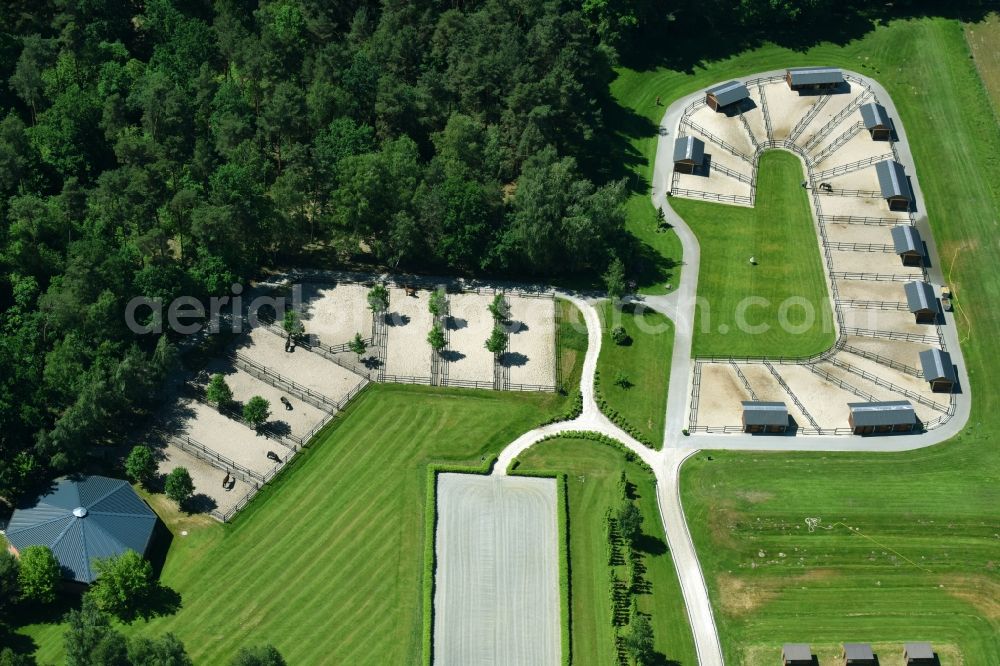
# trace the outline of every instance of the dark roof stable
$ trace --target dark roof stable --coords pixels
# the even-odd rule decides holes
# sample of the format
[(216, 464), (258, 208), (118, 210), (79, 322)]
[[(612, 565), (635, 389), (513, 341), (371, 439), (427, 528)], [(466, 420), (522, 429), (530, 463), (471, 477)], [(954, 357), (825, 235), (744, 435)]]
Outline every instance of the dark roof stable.
[(749, 92), (745, 85), (735, 80), (712, 87), (708, 89), (706, 93), (714, 96), (719, 106), (727, 106), (749, 98)]
[(887, 128), (891, 128), (891, 122), (886, 110), (883, 106), (876, 103), (869, 103), (861, 106), (860, 111), (865, 129)]
[(896, 254), (916, 252), (923, 255), (923, 247), (922, 240), (919, 233), (915, 227), (908, 225), (901, 225), (892, 228), (891, 233)]
[(912, 193), (902, 165), (892, 160), (886, 160), (876, 164), (876, 171), (878, 178), (882, 195), (885, 199), (892, 198), (903, 198), (912, 202)]
[(929, 283), (913, 281), (905, 284), (904, 289), (908, 306), (910, 312), (919, 312), (924, 311), (939, 312), (938, 304), (934, 292), (933, 288)]
[(810, 662), (812, 659), (812, 654), (810, 646), (804, 643), (786, 643), (783, 647), (783, 655), (786, 660)]
[(908, 642), (904, 644), (904, 650), (907, 657), (913, 659), (930, 660), (934, 660), (934, 652), (931, 643), (927, 642)]
[(924, 377), (928, 381), (947, 380), (957, 384), (957, 377), (950, 354), (935, 348), (919, 352), (919, 357)]
[(704, 158), (704, 142), (696, 137), (690, 136), (682, 136), (675, 139), (673, 158), (674, 162), (687, 161), (691, 161), (696, 165), (701, 165)]
[(156, 525), (157, 516), (125, 481), (101, 476), (58, 479), (51, 491), (30, 505), (16, 509), (7, 528), (6, 539), (19, 551), (33, 545), (44, 545), (49, 547), (63, 568), (65, 578), (90, 584), (97, 578), (92, 561), (119, 555), (130, 549), (144, 555)]
[(742, 401), (741, 403), (743, 410), (744, 420), (747, 425), (758, 425), (769, 426), (774, 425), (787, 426), (788, 422), (788, 413), (786, 405), (781, 402), (753, 401)]
[(876, 426), (890, 426), (900, 424), (915, 424), (917, 420), (912, 405), (909, 401), (886, 401), (884, 402), (870, 402), (848, 403), (855, 427)]
[(874, 655), (870, 645), (866, 643), (845, 643), (844, 648), (845, 658), (857, 660), (870, 660), (874, 659)]
[(844, 83), (843, 75), (840, 69), (828, 67), (804, 67), (802, 68), (789, 68), (788, 72), (791, 78), (791, 83), (793, 86), (804, 85), (832, 85)]

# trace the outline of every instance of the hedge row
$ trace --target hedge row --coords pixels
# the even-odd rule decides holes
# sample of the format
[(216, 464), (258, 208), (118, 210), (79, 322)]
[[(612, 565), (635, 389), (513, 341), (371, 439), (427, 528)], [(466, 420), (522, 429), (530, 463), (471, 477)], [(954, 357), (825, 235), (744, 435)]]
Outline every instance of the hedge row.
[(541, 423), (538, 427), (564, 421), (570, 421), (580, 416), (583, 410), (583, 399), (582, 394), (579, 390), (575, 388), (564, 412), (549, 419)]
[(651, 448), (656, 448), (648, 437), (633, 426), (623, 415), (608, 404), (601, 390), (600, 377), (599, 371), (595, 370), (594, 389), (595, 401), (600, 409), (610, 420), (629, 434), (638, 441)]

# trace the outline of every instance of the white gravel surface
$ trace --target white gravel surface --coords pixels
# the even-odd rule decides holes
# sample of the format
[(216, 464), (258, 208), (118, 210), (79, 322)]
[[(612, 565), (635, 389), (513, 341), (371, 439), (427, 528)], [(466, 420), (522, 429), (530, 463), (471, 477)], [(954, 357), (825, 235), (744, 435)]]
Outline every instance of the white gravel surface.
[(251, 428), (218, 412), (215, 408), (193, 400), (184, 399), (179, 401), (175, 409), (176, 421), (180, 426), (178, 434), (186, 435), (208, 448), (230, 459), (243, 466), (262, 474), (271, 471), (277, 465), (266, 457), (267, 450), (274, 451), (284, 460), (289, 453), (281, 444), (258, 434)]
[(437, 561), (434, 607), (434, 662), (440, 666), (484, 666), (559, 665), (561, 660), (557, 501), (556, 481), (552, 479), (460, 474), (438, 475), (437, 498), (438, 520), (435, 541)]
[(290, 352), (285, 351), (283, 338), (261, 327), (257, 327), (251, 330), (237, 348), (239, 352), (280, 375), (287, 378), (336, 401), (343, 399), (353, 388), (363, 381), (362, 377), (324, 358), (318, 354), (299, 347)]
[(367, 305), (367, 295), (369, 288), (363, 285), (350, 283), (339, 283), (335, 285), (326, 285), (307, 282), (302, 284), (303, 304), (303, 323), (307, 333), (317, 335), (320, 341), (331, 346), (350, 342), (358, 332), (365, 338), (370, 338), (372, 331), (372, 314)]
[(208, 509), (214, 508), (224, 513), (237, 504), (252, 487), (237, 478), (233, 488), (229, 492), (221, 488), (225, 473), (179, 448), (169, 444), (162, 451), (163, 457), (158, 464), (158, 474), (165, 475), (179, 467), (185, 468), (191, 476), (195, 490), (192, 504), (199, 505), (205, 503), (210, 505)]
[(508, 294), (511, 324), (508, 350), (500, 361), (510, 366), (510, 383), (545, 386), (555, 386), (555, 300), (550, 298), (528, 298), (514, 294)]
[(433, 317), (428, 309), (429, 290), (418, 290), (415, 296), (407, 296), (404, 289), (391, 287), (387, 332), (386, 364), (385, 369), (387, 374), (410, 377), (429, 378), (431, 371), (431, 350), (427, 337), (432, 325)]
[(449, 309), (451, 317), (448, 322), (449, 333), (448, 359), (448, 379), (492, 383), (494, 376), (494, 355), (485, 348), (485, 342), (492, 332), (493, 318), (488, 308), (493, 299), (493, 294), (466, 293), (449, 295)]

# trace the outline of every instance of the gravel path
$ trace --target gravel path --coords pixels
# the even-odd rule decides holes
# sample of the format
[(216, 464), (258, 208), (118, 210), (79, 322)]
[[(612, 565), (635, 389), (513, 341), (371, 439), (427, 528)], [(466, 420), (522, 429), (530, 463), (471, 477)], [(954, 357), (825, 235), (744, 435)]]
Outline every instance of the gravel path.
[(550, 479), (449, 473), (438, 475), (437, 499), (438, 515), (436, 538), (437, 567), (435, 593), (434, 652), (436, 665), (474, 666), (478, 665), (519, 666), (524, 664), (558, 666), (561, 650), (557, 501), (556, 480)]

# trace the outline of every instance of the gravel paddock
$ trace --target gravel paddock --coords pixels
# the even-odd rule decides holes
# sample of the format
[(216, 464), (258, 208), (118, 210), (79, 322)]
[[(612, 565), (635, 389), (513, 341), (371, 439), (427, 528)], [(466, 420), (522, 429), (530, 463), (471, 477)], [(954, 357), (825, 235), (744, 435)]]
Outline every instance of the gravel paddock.
[(558, 552), (557, 490), (555, 479), (459, 474), (439, 474), (437, 481), (437, 523), (435, 543), (437, 561), (434, 606), (434, 653), (437, 666), (516, 666), (524, 664), (557, 666), (561, 662), (559, 569)]
[(430, 379), (431, 369), (431, 350), (427, 337), (433, 322), (433, 317), (428, 309), (429, 291), (419, 289), (414, 296), (408, 296), (403, 288), (389, 287), (390, 301), (388, 315), (386, 361), (386, 374)]
[(234, 487), (228, 492), (221, 487), (226, 473), (201, 460), (173, 445), (167, 445), (162, 451), (163, 456), (158, 465), (158, 473), (165, 476), (178, 467), (184, 467), (191, 476), (195, 490), (191, 503), (205, 511), (215, 508), (224, 513), (236, 505), (252, 487), (237, 478)]
[[(808, 421), (770, 372), (764, 364), (740, 364), (740, 368), (760, 401), (777, 401), (785, 404), (791, 417), (799, 427), (810, 427)], [(782, 366), (777, 366), (779, 373)]]
[(510, 383), (551, 387), (555, 385), (555, 301), (551, 298), (530, 298), (514, 294), (507, 294), (511, 320), (508, 351), (504, 355), (501, 362), (510, 365)]
[[(862, 401), (859, 397), (834, 385), (815, 374), (803, 366), (795, 365), (775, 366), (778, 372), (821, 428), (849, 428), (847, 403)], [(804, 425), (804, 427), (810, 427), (807, 421)]]
[(251, 428), (246, 425), (218, 412), (215, 408), (193, 400), (182, 399), (177, 404), (171, 418), (178, 428), (175, 434), (186, 435), (206, 447), (262, 475), (278, 466), (266, 457), (267, 451), (272, 450), (284, 460), (290, 452), (279, 443), (258, 434)]
[[(734, 146), (740, 151), (749, 156), (753, 155), (754, 149), (743, 125), (738, 116), (729, 117), (724, 113), (717, 112), (706, 106), (693, 113), (690, 117), (693, 122), (703, 127), (708, 131)], [(705, 152), (713, 152), (707, 143)]]
[(450, 379), (467, 381), (492, 382), (494, 373), (494, 355), (485, 348), (485, 342), (493, 329), (493, 319), (488, 307), (494, 298), (492, 294), (463, 293), (449, 295), (449, 309), (451, 317), (448, 323), (449, 335), (448, 375)]
[(741, 423), (742, 409), (739, 402), (752, 399), (730, 364), (706, 363), (702, 365), (697, 425), (714, 427), (727, 426), (739, 426)]
[(322, 343), (333, 346), (349, 342), (358, 332), (366, 339), (372, 335), (372, 314), (367, 305), (367, 295), (369, 288), (363, 285), (350, 283), (339, 283), (335, 285), (327, 285), (307, 282), (302, 284), (303, 316), (303, 323), (307, 333), (317, 335)]

